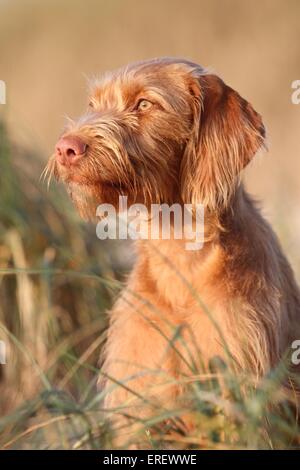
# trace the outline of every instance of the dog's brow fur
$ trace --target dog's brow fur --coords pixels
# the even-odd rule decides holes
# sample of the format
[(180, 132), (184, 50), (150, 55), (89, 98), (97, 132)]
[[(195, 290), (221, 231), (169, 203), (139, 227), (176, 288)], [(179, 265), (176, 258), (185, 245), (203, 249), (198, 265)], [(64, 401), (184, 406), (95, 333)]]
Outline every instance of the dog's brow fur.
[[(78, 135), (89, 146), (86, 154), (74, 168), (64, 168), (51, 157), (47, 171), (65, 183), (80, 213), (85, 217), (93, 217), (98, 204), (104, 202), (118, 206), (119, 195), (128, 195), (128, 203), (202, 203), (205, 207), (205, 245), (199, 252), (185, 251), (185, 240), (151, 240), (137, 242), (138, 259), (121, 296), (112, 310), (102, 372), (118, 381), (130, 380), (130, 387), (145, 397), (155, 399), (166, 408), (179, 401), (183, 391), (178, 385), (165, 385), (163, 375), (149, 372), (159, 370), (173, 379), (190, 373), (181, 357), (186, 357), (188, 351), (179, 343), (180, 356), (167, 346), (177, 328), (181, 327), (184, 340), (196, 358), (199, 350), (206, 365), (216, 354), (228, 360), (223, 338), (229, 348), (233, 369), (247, 371), (259, 378), (277, 364), (299, 335), (300, 313), (300, 295), (291, 269), (269, 224), (265, 221), (240, 181), (241, 172), (257, 152), (265, 148), (265, 131), (261, 117), (249, 104), (219, 78), (196, 64), (183, 59), (163, 58), (132, 64), (90, 83), (91, 109), (79, 120), (68, 124), (65, 135)], [(106, 407), (118, 407), (132, 398), (126, 387), (116, 387), (106, 395)], [(133, 107), (137, 97), (152, 99), (154, 104), (149, 112), (140, 115)], [(149, 412), (145, 404), (136, 411), (142, 418)], [(111, 381), (107, 380), (105, 386), (109, 389)], [(194, 293), (201, 299), (200, 304)]]

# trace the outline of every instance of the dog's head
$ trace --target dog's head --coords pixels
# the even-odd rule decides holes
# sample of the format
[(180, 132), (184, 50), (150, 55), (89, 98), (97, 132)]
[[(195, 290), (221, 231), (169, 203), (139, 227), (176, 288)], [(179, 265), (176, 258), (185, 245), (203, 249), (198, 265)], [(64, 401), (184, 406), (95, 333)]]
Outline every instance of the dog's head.
[(219, 211), (228, 205), (237, 185), (240, 172), (264, 144), (265, 131), (261, 118), (248, 102), (216, 76), (209, 73), (196, 64), (184, 60), (170, 59), (158, 59), (131, 65), (112, 73), (105, 75), (103, 79), (94, 83), (91, 89), (88, 111), (78, 120), (70, 122), (56, 146), (56, 150), (48, 165), (48, 170), (65, 183), (82, 216), (94, 216), (98, 204), (105, 202), (117, 206), (120, 194), (128, 196), (128, 203), (141, 202), (145, 204), (182, 202), (187, 203), (202, 203), (210, 210)]

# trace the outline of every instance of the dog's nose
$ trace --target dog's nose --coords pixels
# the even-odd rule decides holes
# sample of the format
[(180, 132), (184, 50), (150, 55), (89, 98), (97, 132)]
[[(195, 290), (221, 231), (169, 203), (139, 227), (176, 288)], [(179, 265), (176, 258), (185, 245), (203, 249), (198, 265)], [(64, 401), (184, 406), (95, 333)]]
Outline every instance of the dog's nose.
[(85, 142), (81, 138), (77, 136), (63, 136), (57, 143), (55, 147), (55, 152), (57, 160), (63, 165), (68, 165), (72, 164), (76, 162), (83, 156), (86, 151), (87, 146)]

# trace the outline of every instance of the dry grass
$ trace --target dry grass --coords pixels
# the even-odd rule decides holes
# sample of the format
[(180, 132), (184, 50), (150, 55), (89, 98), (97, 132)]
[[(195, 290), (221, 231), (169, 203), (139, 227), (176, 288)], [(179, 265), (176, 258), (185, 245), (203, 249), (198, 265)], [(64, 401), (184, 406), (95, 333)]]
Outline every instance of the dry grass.
[[(46, 381), (41, 379), (41, 369), (51, 379), (59, 380), (63, 377), (69, 364), (79, 357), (105, 327), (106, 321), (104, 312), (110, 305), (114, 280), (118, 285), (119, 267), (113, 265), (106, 247), (99, 245), (91, 227), (83, 226), (76, 218), (64, 194), (57, 191), (48, 193), (31, 175), (41, 173), (40, 161), (32, 155), (20, 153), (16, 148), (10, 148), (2, 125), (1, 127), (0, 146), (1, 175), (0, 180), (1, 205), (0, 210), (0, 262), (1, 274), (0, 293), (1, 297), (0, 318), (2, 326), (1, 337), (8, 342), (8, 363), (1, 368), (1, 382), (2, 386), (0, 407), (3, 414), (28, 398)], [(79, 382), (84, 378), (84, 382), (94, 376), (90, 371), (79, 370), (77, 378)], [(89, 353), (96, 365), (99, 349)], [(28, 164), (26, 172), (19, 164), (25, 159)], [(12, 154), (16, 155), (12, 162)], [(102, 282), (102, 277), (108, 280)], [(76, 392), (84, 391), (79, 388)]]

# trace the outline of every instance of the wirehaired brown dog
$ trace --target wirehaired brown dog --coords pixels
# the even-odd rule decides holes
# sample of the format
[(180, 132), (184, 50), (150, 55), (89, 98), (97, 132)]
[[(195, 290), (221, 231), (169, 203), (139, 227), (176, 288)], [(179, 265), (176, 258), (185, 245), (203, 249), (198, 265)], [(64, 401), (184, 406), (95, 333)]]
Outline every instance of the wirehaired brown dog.
[[(200, 251), (186, 251), (183, 240), (141, 240), (137, 242), (137, 262), (120, 297), (112, 310), (103, 367), (107, 386), (106, 406), (110, 408), (131, 405), (133, 414), (146, 415), (147, 405), (137, 408), (133, 400), (138, 395), (156, 400), (168, 409), (179, 399), (184, 388), (175, 381), (192, 374), (187, 365), (190, 351), (197, 359), (199, 352), (206, 365), (214, 355), (226, 359), (225, 342), (228, 348), (236, 370), (249, 371), (258, 378), (276, 365), (290, 348), (293, 340), (300, 337), (300, 295), (291, 269), (270, 226), (262, 217), (240, 182), (240, 173), (259, 150), (265, 148), (265, 130), (261, 117), (248, 102), (216, 76), (190, 61), (165, 58), (133, 64), (107, 75), (92, 86), (89, 110), (76, 122), (71, 122), (57, 145), (55, 154), (50, 160), (47, 170), (64, 183), (80, 213), (85, 217), (94, 217), (98, 204), (105, 202), (118, 206), (119, 195), (127, 195), (129, 203), (202, 203), (205, 208), (205, 244)], [(125, 387), (113, 385), (115, 381), (124, 383)], [(176, 340), (178, 331), (183, 341)]]

